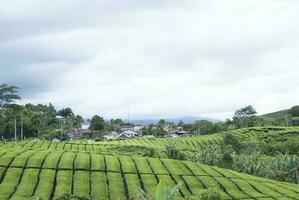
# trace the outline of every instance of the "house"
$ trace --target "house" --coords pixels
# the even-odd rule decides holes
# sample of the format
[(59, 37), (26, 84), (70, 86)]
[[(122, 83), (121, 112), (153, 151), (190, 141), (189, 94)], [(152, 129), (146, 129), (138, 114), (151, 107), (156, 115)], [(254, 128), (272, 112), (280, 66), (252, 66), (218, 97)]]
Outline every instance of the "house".
[(121, 132), (125, 131), (129, 131), (129, 130), (133, 131), (134, 129), (134, 125), (129, 123), (125, 123), (121, 125), (120, 130)]
[(89, 130), (90, 123), (89, 122), (85, 122), (81, 124), (81, 128), (78, 128), (74, 129), (68, 134), (70, 139), (75, 139), (90, 138), (91, 132), (91, 130)]
[(129, 138), (135, 138), (139, 136), (139, 134), (134, 131), (130, 130), (125, 131), (121, 132), (118, 136), (118, 138), (124, 138), (122, 139)]
[(110, 134), (104, 135), (104, 137), (105, 139), (109, 140), (113, 140), (118, 138), (119, 136), (117, 132), (113, 131), (109, 133)]
[(56, 138), (54, 138), (53, 137), (52, 142), (60, 142), (60, 139)]
[(187, 131), (179, 130), (181, 131), (177, 131), (175, 134), (181, 137), (189, 136), (191, 134)]
[(140, 133), (144, 127), (145, 126), (140, 125), (136, 125), (133, 127), (133, 131), (136, 132)]

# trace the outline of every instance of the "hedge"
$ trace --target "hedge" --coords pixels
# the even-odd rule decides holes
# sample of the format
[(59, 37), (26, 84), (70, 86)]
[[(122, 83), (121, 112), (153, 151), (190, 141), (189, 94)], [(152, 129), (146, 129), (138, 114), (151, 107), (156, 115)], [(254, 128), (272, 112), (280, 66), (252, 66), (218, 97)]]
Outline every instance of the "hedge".
[(54, 185), (55, 175), (56, 175), (55, 170), (48, 169), (44, 169), (40, 172), (39, 183), (37, 187), (34, 196), (38, 197), (44, 200), (49, 200), (51, 197), (52, 192), (54, 188), (53, 189)]

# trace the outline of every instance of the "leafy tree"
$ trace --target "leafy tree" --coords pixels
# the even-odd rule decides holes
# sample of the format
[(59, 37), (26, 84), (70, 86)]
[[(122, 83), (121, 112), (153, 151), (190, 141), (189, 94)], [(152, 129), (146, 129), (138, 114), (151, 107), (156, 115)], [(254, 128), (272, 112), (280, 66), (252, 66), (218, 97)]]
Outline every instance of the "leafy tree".
[(154, 124), (153, 126), (153, 124), (149, 124), (149, 125), (144, 127), (141, 131), (142, 131), (142, 135), (155, 135), (155, 131), (153, 129)]
[(166, 121), (164, 119), (160, 119), (158, 123), (158, 126), (164, 127), (166, 125)]
[(255, 114), (257, 113), (255, 109), (250, 105), (236, 111), (233, 118), (235, 125), (240, 128), (244, 127), (248, 127), (249, 124), (251, 119), (254, 118)]
[[(242, 148), (242, 146), (240, 142), (238, 140), (234, 135), (230, 133), (226, 133), (223, 139), (223, 144), (227, 146), (231, 146), (235, 152), (240, 152)], [(223, 147), (226, 148), (228, 147)]]
[(213, 127), (213, 123), (206, 120), (202, 120), (194, 122), (196, 123), (197, 127), (200, 131), (200, 134), (204, 135), (210, 133), (212, 133)]
[(82, 116), (78, 115), (77, 115), (72, 118), (74, 125), (75, 128), (80, 128), (82, 123), (84, 122), (84, 120)]
[(167, 133), (167, 132), (162, 126), (158, 125), (155, 131), (155, 136), (160, 137), (162, 137), (166, 135)]
[(59, 110), (57, 114), (65, 118), (69, 117), (73, 117), (74, 115), (74, 114), (71, 108), (64, 108), (61, 110)]
[(18, 87), (14, 86), (9, 86), (6, 84), (1, 84), (0, 87), (0, 108), (6, 104), (8, 104), (14, 102), (14, 101), (19, 99), (21, 98), (17, 95), (18, 89)]
[(9, 117), (11, 121), (15, 121), (13, 122), (14, 126), (14, 137), (16, 142), (17, 138), (17, 119), (20, 115), (20, 114), (23, 109), (23, 107), (17, 104), (8, 104), (5, 106), (5, 110), (6, 108), (8, 115), (8, 119)]
[(184, 123), (183, 122), (181, 119), (177, 124), (178, 127), (182, 127)]
[(226, 125), (224, 123), (220, 122), (218, 122), (214, 123), (207, 120), (201, 120), (199, 121), (195, 121), (194, 125), (193, 125), (191, 130), (193, 130), (195, 132), (200, 132), (202, 135), (214, 133), (226, 130)]
[(90, 122), (90, 125), (89, 129), (93, 131), (104, 131), (105, 129), (106, 124), (105, 120), (101, 117), (97, 115), (93, 116)]
[(110, 122), (110, 126), (111, 130), (115, 131), (119, 131), (121, 127), (122, 124), (124, 123), (122, 119), (116, 118), (118, 119), (111, 119)]

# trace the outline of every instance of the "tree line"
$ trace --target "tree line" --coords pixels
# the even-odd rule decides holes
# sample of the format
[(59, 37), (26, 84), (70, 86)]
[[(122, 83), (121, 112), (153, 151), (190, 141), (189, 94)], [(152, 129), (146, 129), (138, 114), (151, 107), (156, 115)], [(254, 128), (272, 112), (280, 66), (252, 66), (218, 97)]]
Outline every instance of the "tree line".
[(24, 105), (20, 105), (14, 102), (21, 99), (18, 94), (18, 87), (13, 86), (9, 86), (6, 84), (0, 84), (0, 132), (2, 139), (7, 139), (11, 138), (20, 139), (36, 137), (42, 137), (47, 139), (51, 139), (56, 137), (61, 138), (61, 137), (65, 138), (67, 133), (73, 129), (81, 126), (83, 119), (80, 115), (75, 115), (71, 108), (64, 108), (60, 110), (56, 110), (54, 106), (50, 103), (47, 105), (37, 104), (39, 105), (34, 105), (29, 103)]

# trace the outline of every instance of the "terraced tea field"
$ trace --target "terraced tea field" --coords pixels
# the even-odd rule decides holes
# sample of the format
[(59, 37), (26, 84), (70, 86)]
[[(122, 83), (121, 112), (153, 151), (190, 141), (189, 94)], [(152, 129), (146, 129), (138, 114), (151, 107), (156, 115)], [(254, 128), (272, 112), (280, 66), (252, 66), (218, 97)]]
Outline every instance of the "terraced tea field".
[[(43, 199), (54, 199), (65, 193), (88, 197), (92, 199), (103, 199), (117, 200), (134, 198), (140, 188), (153, 196), (157, 183), (162, 179), (166, 180), (170, 186), (174, 186), (180, 182), (184, 183), (180, 189), (178, 199), (193, 195), (204, 189), (215, 187), (219, 189), (224, 199), (256, 199), (267, 200), (299, 199), (299, 185), (270, 180), (215, 167), (200, 165), (190, 161), (184, 161), (161, 158), (142, 157), (137, 154), (125, 155), (116, 155), (117, 152), (111, 153), (111, 149), (128, 147), (149, 148), (163, 148), (166, 143), (171, 142), (183, 148), (195, 148), (216, 143), (223, 137), (223, 133), (213, 135), (197, 137), (170, 139), (137, 139), (114, 142), (99, 142), (91, 144), (84, 142), (72, 142), (27, 141), (16, 143), (2, 143), (0, 147), (0, 199), (26, 200), (35, 197)], [(254, 136), (258, 130), (238, 130), (234, 132), (241, 139)], [(273, 134), (283, 134), (293, 132), (289, 130), (273, 130)], [(269, 133), (260, 130), (258, 137)]]

